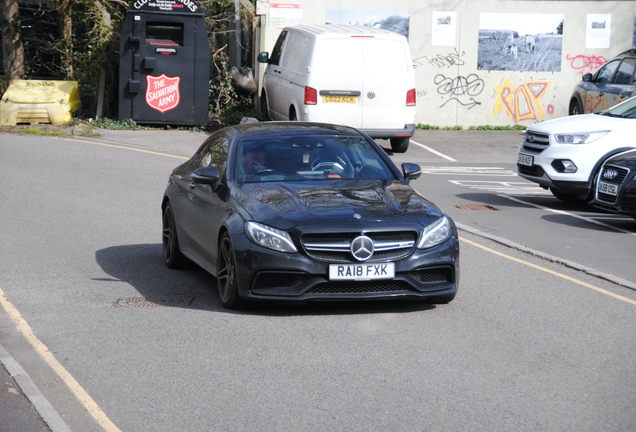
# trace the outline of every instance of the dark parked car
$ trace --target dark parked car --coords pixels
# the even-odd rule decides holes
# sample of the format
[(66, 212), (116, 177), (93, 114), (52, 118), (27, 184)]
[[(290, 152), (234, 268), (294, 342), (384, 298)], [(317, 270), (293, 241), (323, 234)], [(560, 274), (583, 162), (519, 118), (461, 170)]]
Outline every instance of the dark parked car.
[(179, 266), (185, 256), (216, 277), (220, 300), (225, 307), (234, 308), (249, 300), (297, 301), (422, 298), (433, 303), (448, 303), (455, 297), (459, 276), (459, 247), (456, 226), (437, 207), (409, 186), (409, 181), (420, 176), (419, 165), (404, 163), (400, 172), (381, 148), (366, 135), (350, 127), (300, 122), (264, 122), (224, 128), (209, 137), (190, 160), (179, 166), (171, 173), (162, 203), (164, 260), (170, 269)]
[(636, 218), (636, 150), (632, 150), (620, 154), (608, 159), (602, 167), (597, 180), (597, 188), (594, 202), (594, 206), (615, 212), (631, 216)]
[(600, 112), (636, 95), (636, 49), (630, 49), (618, 55), (599, 69), (594, 75), (590, 74), (583, 75), (582, 80), (574, 89), (569, 106), (569, 115), (593, 113)]

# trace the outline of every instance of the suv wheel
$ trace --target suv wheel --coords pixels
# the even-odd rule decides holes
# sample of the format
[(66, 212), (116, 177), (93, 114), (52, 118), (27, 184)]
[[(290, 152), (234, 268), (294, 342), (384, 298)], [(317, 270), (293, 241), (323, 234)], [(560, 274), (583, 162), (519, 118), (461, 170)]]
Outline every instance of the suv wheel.
[(575, 98), (571, 100), (569, 110), (569, 115), (575, 115), (584, 114), (584, 112), (577, 99), (575, 99)]

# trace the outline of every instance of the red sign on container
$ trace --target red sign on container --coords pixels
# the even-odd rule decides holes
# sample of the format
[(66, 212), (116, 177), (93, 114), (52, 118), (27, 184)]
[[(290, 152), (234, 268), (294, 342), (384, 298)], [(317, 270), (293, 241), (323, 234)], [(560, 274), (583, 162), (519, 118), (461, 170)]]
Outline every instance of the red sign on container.
[(177, 107), (180, 101), (180, 94), (179, 89), (180, 77), (169, 77), (163, 74), (158, 77), (147, 75), (146, 101), (149, 106), (163, 113), (176, 107)]

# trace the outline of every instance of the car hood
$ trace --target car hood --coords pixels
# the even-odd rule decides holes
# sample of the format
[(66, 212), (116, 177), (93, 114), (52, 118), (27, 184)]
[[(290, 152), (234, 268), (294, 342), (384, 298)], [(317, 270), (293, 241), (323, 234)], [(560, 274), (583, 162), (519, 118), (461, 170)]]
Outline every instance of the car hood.
[(588, 114), (584, 115), (580, 115), (564, 117), (543, 122), (533, 125), (528, 128), (529, 131), (547, 133), (547, 134), (564, 133), (589, 132), (598, 131), (621, 129), (625, 127), (629, 127), (633, 128), (635, 126), (634, 119), (628, 119), (596, 114)]
[(621, 166), (632, 169), (636, 168), (636, 150), (631, 150), (617, 155), (612, 157), (605, 162), (607, 164), (612, 164)]
[(364, 180), (342, 181), (325, 181), (318, 185), (313, 184), (309, 185), (305, 182), (281, 182), (244, 184), (232, 189), (232, 196), (252, 217), (256, 221), (286, 230), (296, 226), (318, 224), (335, 224), (370, 221), (379, 222), (390, 222), (399, 221), (419, 222), (425, 225), (443, 216), (441, 211), (428, 200), (415, 192), (412, 188), (397, 181)]

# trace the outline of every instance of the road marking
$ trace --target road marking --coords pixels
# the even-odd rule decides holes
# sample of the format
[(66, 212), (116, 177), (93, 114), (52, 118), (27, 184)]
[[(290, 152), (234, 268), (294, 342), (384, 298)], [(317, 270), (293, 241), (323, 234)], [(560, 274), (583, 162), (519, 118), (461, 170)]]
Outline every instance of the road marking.
[(631, 231), (627, 230), (604, 223), (594, 219), (568, 212), (560, 210), (552, 209), (548, 207), (543, 206), (531, 203), (515, 198), (501, 194), (496, 195), (525, 205), (532, 206), (536, 208), (541, 209), (545, 211), (554, 213), (573, 217), (614, 230), (620, 232), (633, 235), (636, 235), (636, 232)]
[(18, 329), (24, 336), (43, 359), (58, 375), (66, 384), (86, 410), (106, 432), (122, 432), (106, 415), (90, 396), (82, 387), (59, 362), (53, 355), (49, 349), (37, 338), (31, 328), (18, 311), (8, 300), (0, 287), (0, 303), (9, 316), (16, 324)]
[[(498, 167), (439, 167), (421, 166), (422, 172), (427, 174), (448, 175), (469, 175), (494, 176), (517, 177), (517, 173), (513, 171)], [(525, 182), (528, 184), (533, 184), (529, 182)]]
[(70, 142), (78, 142), (114, 148), (123, 149), (156, 155), (164, 156), (174, 158), (185, 160), (189, 160), (191, 158), (186, 157), (157, 152), (141, 149), (139, 149), (132, 147), (120, 145), (109, 144), (101, 142), (86, 141), (84, 140), (53, 137), (53, 139), (69, 141)]
[(425, 149), (430, 152), (447, 160), (453, 162), (457, 162), (456, 160), (437, 151), (427, 146), (414, 141), (411, 138), (410, 142)]
[(450, 183), (457, 185), (479, 190), (484, 190), (496, 193), (505, 193), (517, 195), (535, 195), (540, 196), (547, 195), (551, 195), (550, 192), (546, 191), (539, 187), (527, 182), (490, 181), (474, 180), (449, 180)]
[(558, 277), (590, 289), (636, 306), (636, 301), (630, 299), (619, 295), (579, 280), (535, 264), (504, 254), (461, 237), (460, 240), (486, 251), (496, 255), (516, 262)]

